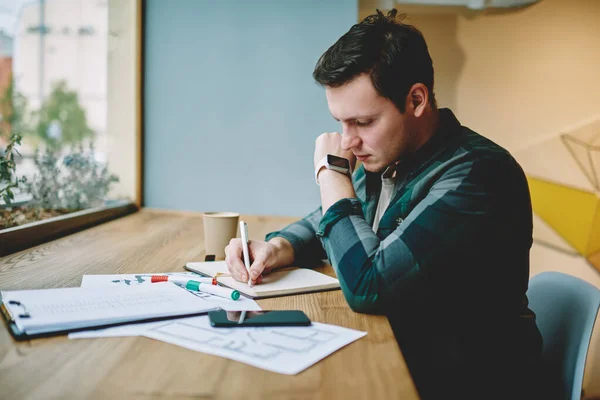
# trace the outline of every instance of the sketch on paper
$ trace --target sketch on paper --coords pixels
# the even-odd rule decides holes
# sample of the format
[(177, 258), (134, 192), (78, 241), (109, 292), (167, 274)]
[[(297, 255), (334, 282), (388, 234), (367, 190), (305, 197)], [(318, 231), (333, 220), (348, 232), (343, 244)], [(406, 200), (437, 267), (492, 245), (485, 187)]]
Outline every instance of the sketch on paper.
[(235, 360), (268, 370), (285, 374), (295, 374), (305, 369), (346, 345), (364, 336), (367, 333), (332, 325), (315, 323), (307, 327), (255, 327), (233, 328), (215, 328), (210, 325), (208, 317), (202, 316), (175, 321), (155, 327), (146, 331), (143, 335), (152, 338), (194, 350), (211, 354)]

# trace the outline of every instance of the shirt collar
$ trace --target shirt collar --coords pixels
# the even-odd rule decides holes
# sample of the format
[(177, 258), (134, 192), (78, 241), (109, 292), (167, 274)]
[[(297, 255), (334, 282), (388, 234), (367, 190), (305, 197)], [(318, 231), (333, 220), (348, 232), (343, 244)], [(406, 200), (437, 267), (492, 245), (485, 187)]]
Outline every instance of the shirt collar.
[(381, 175), (381, 179), (383, 183), (387, 180), (395, 180), (397, 176), (398, 168), (397, 169), (399, 162), (396, 162), (391, 165), (387, 167)]

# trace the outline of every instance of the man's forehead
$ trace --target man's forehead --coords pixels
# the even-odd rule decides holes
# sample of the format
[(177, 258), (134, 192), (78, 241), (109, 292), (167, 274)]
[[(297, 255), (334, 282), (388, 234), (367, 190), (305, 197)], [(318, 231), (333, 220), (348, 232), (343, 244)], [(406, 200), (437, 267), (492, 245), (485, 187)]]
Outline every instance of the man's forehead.
[(361, 79), (357, 78), (340, 87), (326, 87), (326, 95), (330, 111), (333, 117), (338, 120), (345, 120), (365, 118), (373, 115), (379, 113), (386, 99), (380, 96), (375, 89), (367, 75), (367, 79)]
[(368, 97), (374, 97), (379, 96), (373, 84), (369, 75), (365, 74), (361, 74), (343, 85), (334, 87), (326, 86), (326, 91), (328, 95), (335, 96), (341, 96), (351, 94), (363, 96)]

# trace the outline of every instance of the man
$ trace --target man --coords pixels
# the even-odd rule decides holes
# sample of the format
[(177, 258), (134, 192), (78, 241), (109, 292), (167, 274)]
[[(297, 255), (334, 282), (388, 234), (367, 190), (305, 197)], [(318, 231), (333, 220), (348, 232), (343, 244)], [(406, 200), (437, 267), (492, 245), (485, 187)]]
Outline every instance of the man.
[[(342, 126), (342, 133), (324, 133), (316, 139), (314, 159), (322, 206), (302, 220), (267, 236), (267, 242), (252, 241), (249, 246), (253, 260), (250, 274), (253, 282), (260, 285), (261, 275), (274, 268), (291, 264), (308, 266), (327, 256), (338, 275), (345, 299), (354, 311), (387, 315), (422, 398), (527, 398), (538, 390), (535, 386), (541, 350), (541, 338), (525, 295), (529, 276), (529, 252), (532, 242), (532, 216), (528, 186), (522, 169), (506, 150), (460, 124), (449, 109), (437, 109), (433, 90), (434, 80), (432, 62), (424, 38), (416, 28), (398, 21), (395, 9), (385, 16), (380, 11), (355, 25), (321, 56), (312, 75), (325, 88), (330, 113)], [(233, 239), (225, 251), (231, 274), (240, 281), (248, 281), (239, 239)], [(359, 160), (362, 165), (351, 175), (345, 171)]]

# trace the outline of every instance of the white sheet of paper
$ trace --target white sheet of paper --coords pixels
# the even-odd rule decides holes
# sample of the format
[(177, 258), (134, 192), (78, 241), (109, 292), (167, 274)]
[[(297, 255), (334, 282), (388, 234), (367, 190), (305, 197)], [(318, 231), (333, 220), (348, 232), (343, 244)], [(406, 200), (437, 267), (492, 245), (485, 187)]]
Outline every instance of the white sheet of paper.
[(112, 287), (117, 286), (135, 286), (151, 284), (151, 277), (155, 275), (163, 275), (174, 276), (191, 279), (194, 277), (198, 277), (201, 275), (189, 272), (171, 272), (167, 273), (160, 273), (150, 274), (146, 273), (134, 274), (97, 275), (83, 275), (81, 285), (81, 287), (91, 287), (108, 286)]
[[(82, 279), (81, 287), (119, 287), (128, 286), (133, 287), (143, 285), (151, 285), (150, 277), (153, 275), (168, 275), (179, 276), (191, 279), (200, 275), (190, 272), (172, 272), (168, 273), (144, 274), (89, 275), (84, 275)], [(140, 336), (147, 330), (154, 327), (165, 324), (165, 321), (124, 325), (115, 327), (69, 333), (68, 338), (73, 339), (136, 336)], [(210, 303), (215, 306), (227, 311), (260, 311), (261, 307), (253, 300), (241, 296), (239, 300), (230, 300), (202, 292), (188, 291), (192, 294)]]
[[(82, 279), (81, 287), (105, 287), (128, 286), (152, 285), (150, 278), (154, 275), (165, 275), (181, 277), (192, 279), (200, 275), (190, 272), (168, 272), (166, 273), (144, 274), (128, 274), (106, 275), (84, 275)], [(253, 300), (242, 296), (237, 300), (232, 300), (202, 292), (194, 291), (188, 291), (196, 296), (226, 311), (259, 311), (263, 309)]]
[(76, 332), (72, 332), (68, 334), (68, 339), (84, 339), (93, 338), (116, 337), (136, 336), (140, 336), (148, 329), (157, 327), (166, 323), (171, 323), (168, 321), (157, 321), (154, 322), (131, 324), (107, 328), (92, 330), (88, 330)]
[(313, 322), (309, 327), (271, 327), (211, 328), (208, 316), (201, 316), (174, 320), (147, 330), (142, 334), (147, 337), (173, 344), (193, 350), (223, 357), (282, 374), (294, 375), (306, 369), (334, 352), (367, 334), (368, 333), (331, 325)]

